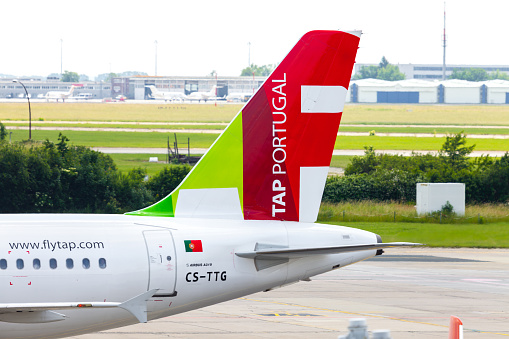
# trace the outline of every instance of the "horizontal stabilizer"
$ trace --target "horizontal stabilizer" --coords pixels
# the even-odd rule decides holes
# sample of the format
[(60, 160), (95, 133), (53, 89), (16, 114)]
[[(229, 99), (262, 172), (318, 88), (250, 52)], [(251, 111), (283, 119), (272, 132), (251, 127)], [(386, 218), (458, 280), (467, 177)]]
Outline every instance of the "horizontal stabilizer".
[(385, 248), (407, 246), (420, 246), (420, 243), (398, 242), (394, 242), (390, 243), (378, 243), (370, 244), (348, 245), (328, 247), (300, 248), (269, 248), (247, 252), (234, 253), (238, 256), (243, 258), (271, 259), (289, 259), (298, 258), (316, 255), (322, 255), (343, 253), (370, 250), (376, 250)]
[[(73, 309), (96, 308), (108, 308), (119, 307), (128, 311), (133, 315), (141, 322), (147, 322), (147, 302), (158, 290), (154, 289), (137, 296), (122, 303), (118, 302), (66, 302), (44, 303), (20, 303), (0, 304), (0, 321), (13, 322), (19, 322), (22, 318), (29, 319), (24, 313), (39, 313), (38, 317), (42, 319), (46, 316), (49, 321), (30, 321), (33, 322), (47, 322), (63, 320), (63, 316), (55, 312), (47, 313), (43, 311)], [(16, 320), (14, 314), (18, 315), (21, 318)], [(5, 314), (13, 314), (8, 316)]]

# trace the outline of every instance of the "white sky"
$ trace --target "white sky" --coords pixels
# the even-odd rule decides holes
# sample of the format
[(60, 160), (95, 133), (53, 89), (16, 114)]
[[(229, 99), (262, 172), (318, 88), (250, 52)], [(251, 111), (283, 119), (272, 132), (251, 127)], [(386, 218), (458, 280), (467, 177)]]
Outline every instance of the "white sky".
[[(155, 75), (155, 40), (157, 40), (157, 75), (190, 75), (205, 76), (215, 69), (219, 76), (237, 76), (248, 63), (248, 42), (251, 42), (251, 62), (258, 65), (278, 63), (305, 32), (315, 29), (361, 29), (363, 33), (357, 57), (358, 63), (378, 63), (383, 55), (392, 63), (442, 63), (443, 0), (314, 0), (298, 1), (258, 0), (254, 1), (228, 0), (147, 0), (143, 1), (121, 0), (91, 0), (79, 1), (57, 0), (2, 1), (0, 20), (0, 73), (16, 75), (46, 75), (60, 72), (60, 46), (63, 39), (63, 69), (87, 75), (93, 80), (97, 74), (111, 72), (140, 71)], [(447, 64), (509, 65), (509, 47), (504, 40), (508, 33), (509, 1), (501, 0), (470, 1), (466, 0), (448, 0), (446, 4), (447, 16)]]

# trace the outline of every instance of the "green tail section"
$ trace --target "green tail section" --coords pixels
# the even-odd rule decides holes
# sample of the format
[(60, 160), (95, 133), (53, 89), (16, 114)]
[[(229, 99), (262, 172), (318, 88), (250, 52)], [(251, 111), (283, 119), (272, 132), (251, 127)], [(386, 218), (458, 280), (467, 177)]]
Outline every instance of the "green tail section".
[(192, 170), (175, 190), (162, 200), (141, 210), (125, 213), (129, 215), (174, 217), (176, 215), (178, 198), (180, 190), (187, 189), (237, 188), (241, 207), (243, 210), (243, 145), (242, 122), (242, 114), (240, 112), (218, 138), (208, 151), (193, 168)]

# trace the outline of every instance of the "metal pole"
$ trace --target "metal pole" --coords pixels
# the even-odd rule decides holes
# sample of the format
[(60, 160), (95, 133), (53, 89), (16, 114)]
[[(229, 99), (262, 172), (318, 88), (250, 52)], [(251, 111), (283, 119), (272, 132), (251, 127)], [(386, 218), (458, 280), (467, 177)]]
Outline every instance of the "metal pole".
[(20, 83), (23, 87), (25, 91), (28, 102), (29, 112), (29, 140), (31, 140), (31, 109), (29, 97), (28, 92), (24, 84), (20, 81), (16, 79), (14, 79), (13, 82)]
[(251, 44), (252, 43), (248, 42), (248, 67), (252, 66), (251, 65), (250, 56), (250, 48)]
[(60, 74), (62, 77), (63, 71), (63, 39), (60, 39), (61, 45), (61, 70)]
[(158, 42), (159, 41), (155, 40), (155, 76), (157, 76), (157, 48)]
[(444, 20), (443, 39), (443, 69), (442, 80), (446, 80), (446, 19), (445, 4), (445, 0), (444, 3)]

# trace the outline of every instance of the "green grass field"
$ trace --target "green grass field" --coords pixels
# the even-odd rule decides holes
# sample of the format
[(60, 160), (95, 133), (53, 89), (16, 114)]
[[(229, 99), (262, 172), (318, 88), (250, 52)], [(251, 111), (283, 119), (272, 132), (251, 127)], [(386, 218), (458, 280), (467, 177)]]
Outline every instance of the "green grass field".
[[(70, 139), (70, 144), (81, 145), (92, 147), (112, 147), (163, 148), (167, 146), (167, 138), (170, 137), (170, 144), (174, 139), (173, 133), (146, 132), (147, 133), (135, 132), (115, 132), (93, 131), (50, 131), (32, 130), (32, 139), (42, 141), (47, 139), (56, 142), (60, 132)], [(187, 138), (190, 137), (191, 148), (208, 148), (218, 136), (217, 134), (189, 133), (178, 133), (177, 135), (179, 142), (187, 142)], [(19, 141), (28, 139), (28, 130), (14, 130), (12, 133), (12, 141)]]
[[(155, 175), (165, 167), (169, 165), (161, 162), (166, 161), (166, 156), (163, 154), (109, 154), (114, 161), (116, 165), (119, 170), (125, 173), (134, 168), (140, 167), (146, 170), (148, 175), (151, 176)], [(159, 162), (155, 163), (153, 162), (149, 162), (149, 157), (158, 157)]]
[[(488, 128), (436, 127), (428, 127), (424, 125), (416, 127), (395, 126), (391, 127), (378, 127), (369, 126), (353, 127), (346, 125), (340, 125), (339, 132), (352, 132), (369, 133), (374, 130), (375, 133), (403, 133), (454, 134), (462, 132), (468, 135), (475, 135), (498, 134), (505, 135), (509, 134), (509, 128)], [(96, 128), (119, 128), (142, 129), (158, 129), (187, 130), (191, 129), (208, 130), (213, 130), (219, 133), (226, 127), (226, 124), (218, 125), (196, 124), (191, 125), (179, 124), (173, 124), (169, 123), (164, 125), (149, 124), (105, 123), (90, 123), (78, 122), (72, 123), (46, 122), (32, 121), (32, 127), (69, 127), (88, 128), (92, 129)], [(15, 122), (3, 121), (5, 127), (14, 126), (28, 126), (28, 122)]]
[[(147, 132), (116, 132), (94, 131), (60, 131), (32, 130), (32, 140), (42, 140), (49, 139), (55, 142), (60, 132), (69, 138), (72, 144), (94, 147), (136, 147), (141, 148), (145, 147), (152, 148), (166, 147), (168, 135), (173, 141), (173, 133)], [(439, 150), (446, 139), (442, 137), (390, 137), (368, 136), (337, 136), (335, 149), (362, 149), (366, 146), (372, 146), (377, 150)], [(178, 140), (185, 142), (190, 138), (191, 148), (208, 148), (218, 136), (217, 134), (191, 133), (177, 133)], [(475, 143), (477, 151), (502, 150), (509, 150), (509, 139), (470, 139), (468, 145)], [(19, 141), (28, 139), (28, 130), (12, 130), (12, 141)]]
[[(165, 122), (229, 122), (242, 108), (242, 104), (220, 104), (216, 106), (209, 104), (164, 104), (90, 103), (32, 103), (32, 121), (42, 119), (46, 120), (105, 121), (142, 121)], [(346, 104), (341, 123), (350, 124), (415, 124), (424, 125), (428, 124), (489, 125), (509, 125), (509, 105), (417, 105), (397, 104), (393, 105), (373, 104)], [(0, 121), (15, 120), (28, 120), (27, 104), (22, 103), (0, 103)]]
[(328, 222), (328, 223), (361, 229), (379, 234), (382, 238), (384, 242), (410, 242), (421, 243), (431, 247), (465, 247), (488, 248), (509, 248), (509, 223), (505, 222), (481, 225), (475, 224), (430, 224), (408, 223), (373, 222)]
[[(233, 104), (223, 104), (215, 106), (210, 104), (155, 104), (151, 103), (143, 104), (109, 103), (33, 103), (31, 107), (32, 113), (32, 121), (36, 121), (39, 119), (59, 121), (117, 121), (182, 122), (229, 122), (238, 113), (242, 106)], [(0, 121), (17, 120), (28, 120), (28, 109), (26, 104), (18, 103), (0, 103)]]

